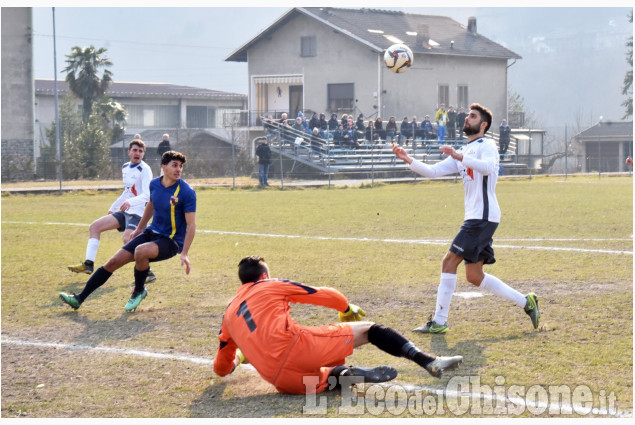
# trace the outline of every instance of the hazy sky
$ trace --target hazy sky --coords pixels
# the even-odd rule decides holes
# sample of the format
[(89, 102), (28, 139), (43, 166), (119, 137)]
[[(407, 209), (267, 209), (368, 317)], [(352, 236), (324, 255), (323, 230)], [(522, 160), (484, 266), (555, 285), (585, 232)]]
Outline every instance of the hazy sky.
[[(546, 126), (571, 123), (581, 116), (585, 122), (594, 123), (600, 118), (619, 120), (623, 114), (621, 89), (627, 68), (625, 43), (634, 31), (627, 19), (630, 9), (627, 2), (607, 2), (611, 7), (431, 7), (389, 7), (407, 12), (448, 16), (466, 26), (468, 17), (475, 16), (479, 33), (523, 56), (509, 68), (510, 88), (522, 96), (526, 104)], [(212, 2), (189, 1), (190, 7), (120, 7), (134, 2), (114, 2), (118, 7), (66, 7), (70, 2), (55, 2), (57, 60), (58, 78), (64, 79), (65, 56), (75, 45), (107, 47), (115, 81), (155, 82), (172, 83), (247, 94), (247, 64), (223, 61), (231, 53), (254, 37), (291, 8), (283, 3), (271, 3), (278, 7), (248, 7), (239, 2), (239, 7), (193, 7), (217, 4)], [(35, 2), (33, 13), (34, 78), (54, 78), (52, 10), (48, 2)], [(336, 7), (362, 7), (358, 4), (336, 4), (316, 3)], [(578, 1), (577, 4), (592, 5), (597, 2)], [(365, 1), (365, 7), (378, 7)], [(461, 2), (444, 2), (453, 5)]]

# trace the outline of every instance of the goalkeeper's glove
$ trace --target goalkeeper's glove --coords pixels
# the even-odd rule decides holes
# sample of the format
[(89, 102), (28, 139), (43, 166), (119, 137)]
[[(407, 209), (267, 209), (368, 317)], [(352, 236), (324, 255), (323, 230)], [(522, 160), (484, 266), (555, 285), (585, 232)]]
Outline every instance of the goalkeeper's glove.
[(244, 355), (242, 351), (238, 348), (236, 351), (236, 356), (239, 358), (240, 364), (248, 364), (249, 362)]
[(365, 311), (358, 306), (353, 304), (349, 304), (347, 310), (343, 312), (339, 312), (339, 318), (341, 322), (361, 321), (363, 316), (367, 316), (366, 315)]

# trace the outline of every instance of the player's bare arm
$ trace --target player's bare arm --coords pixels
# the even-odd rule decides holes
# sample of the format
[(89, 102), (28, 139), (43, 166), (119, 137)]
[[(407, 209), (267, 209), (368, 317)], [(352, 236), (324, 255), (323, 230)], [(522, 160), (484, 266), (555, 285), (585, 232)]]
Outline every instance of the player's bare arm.
[(181, 266), (186, 265), (186, 274), (190, 274), (190, 262), (188, 256), (189, 249), (193, 241), (195, 235), (196, 229), (196, 222), (195, 218), (196, 214), (195, 212), (188, 212), (190, 213), (185, 213), (185, 217), (187, 225), (186, 233), (183, 246), (183, 249), (181, 253)]

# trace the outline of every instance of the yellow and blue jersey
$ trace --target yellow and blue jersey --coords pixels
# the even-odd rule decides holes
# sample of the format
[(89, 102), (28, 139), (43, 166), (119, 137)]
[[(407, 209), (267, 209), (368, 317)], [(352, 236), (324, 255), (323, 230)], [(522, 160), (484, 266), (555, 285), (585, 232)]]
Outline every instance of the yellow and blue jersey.
[(165, 187), (161, 184), (160, 177), (152, 180), (150, 184), (150, 199), (154, 208), (154, 212), (152, 222), (148, 228), (157, 233), (174, 240), (179, 245), (179, 253), (182, 250), (187, 227), (185, 217), (185, 213), (196, 212), (196, 193), (186, 181), (180, 179), (173, 185), (169, 187)]

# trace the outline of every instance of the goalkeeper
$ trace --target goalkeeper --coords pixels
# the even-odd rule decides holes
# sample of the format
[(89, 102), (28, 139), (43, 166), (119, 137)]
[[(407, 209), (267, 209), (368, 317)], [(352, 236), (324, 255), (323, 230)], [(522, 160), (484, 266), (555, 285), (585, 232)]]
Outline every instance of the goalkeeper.
[[(444, 371), (459, 367), (463, 357), (437, 357), (424, 353), (398, 332), (388, 327), (361, 320), (365, 313), (362, 309), (348, 302), (346, 297), (335, 289), (326, 287), (313, 287), (287, 280), (270, 278), (268, 266), (263, 258), (258, 256), (251, 256), (241, 259), (238, 268), (239, 279), (242, 283), (234, 298), (225, 310), (219, 335), (220, 344), (214, 362), (214, 370), (217, 375), (224, 376), (232, 372), (241, 363), (250, 362), (263, 378), (272, 384), (280, 393), (299, 394), (322, 392), (329, 388), (328, 377), (333, 376), (361, 376), (365, 382), (384, 382), (397, 377), (397, 370), (389, 365), (369, 368), (350, 366), (344, 366), (346, 357), (353, 354), (353, 349), (369, 342), (393, 356), (404, 357), (417, 363), (435, 377), (440, 377)], [(341, 322), (352, 322), (313, 327), (302, 326), (295, 322), (290, 315), (289, 302), (319, 305), (338, 310)], [(315, 376), (319, 378), (316, 386), (314, 379), (304, 380), (305, 376)]]

